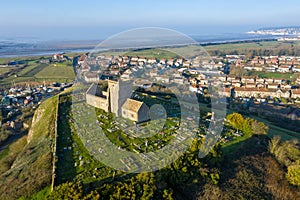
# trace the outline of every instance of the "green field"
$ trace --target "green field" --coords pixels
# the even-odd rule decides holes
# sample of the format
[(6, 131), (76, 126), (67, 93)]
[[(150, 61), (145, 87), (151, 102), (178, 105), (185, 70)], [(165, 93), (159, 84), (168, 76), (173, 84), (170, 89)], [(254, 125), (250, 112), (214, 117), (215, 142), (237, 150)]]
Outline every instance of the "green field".
[(26, 77), (33, 77), (38, 73), (48, 66), (48, 64), (40, 64), (36, 65), (34, 64), (32, 65), (28, 67), (27, 67), (23, 70), (22, 71), (19, 76)]
[[(300, 42), (289, 42), (267, 41), (255, 42), (250, 41), (250, 42), (231, 43), (225, 44), (213, 44), (198, 46), (200, 45), (192, 45), (180, 47), (165, 48), (159, 49), (143, 49), (136, 51), (132, 51), (124, 54), (127, 55), (145, 57), (149, 58), (151, 57), (155, 57), (159, 59), (167, 59), (171, 57), (179, 57), (177, 56), (187, 57), (194, 54), (194, 53), (207, 51), (210, 54), (215, 51), (218, 51), (226, 53), (232, 53), (234, 52), (240, 54), (246, 54), (254, 50), (261, 53), (266, 50), (272, 52), (275, 56), (282, 50), (293, 50), (293, 52), (298, 53), (300, 52)], [(110, 52), (109, 55), (114, 53)]]
[(66, 65), (64, 62), (63, 64), (57, 63), (59, 64), (54, 64), (48, 65), (42, 69), (42, 70), (35, 74), (35, 77), (39, 79), (49, 78), (66, 79), (73, 79), (75, 78), (75, 74), (72, 66), (66, 66)]
[(232, 43), (216, 45), (209, 45), (205, 46), (205, 49), (209, 50), (207, 51), (214, 50), (234, 50), (253, 49), (281, 49), (290, 48), (293, 44), (293, 47), (300, 47), (300, 42), (295, 42), (291, 43), (287, 42), (269, 41), (263, 41), (261, 42), (250, 42), (236, 43)]
[(289, 42), (269, 41), (262, 41), (258, 42), (245, 42), (233, 43), (214, 45), (207, 45), (203, 47), (212, 55), (216, 55), (237, 54), (241, 54), (245, 55), (249, 57), (256, 56), (282, 55), (299, 56), (300, 56), (300, 42)]
[(196, 55), (200, 53), (200, 52), (202, 53), (206, 53), (207, 50), (203, 47), (198, 45), (188, 45), (190, 46), (178, 47), (167, 48), (165, 49), (171, 52), (174, 52), (175, 54), (185, 58), (188, 58), (192, 56), (192, 55)]
[(21, 56), (19, 57), (14, 57), (4, 58), (0, 58), (0, 64), (6, 64), (11, 61), (20, 61), (33, 62), (38, 61), (41, 57), (45, 57), (43, 56)]
[(10, 71), (13, 67), (0, 67), (0, 75), (4, 74)]
[(23, 76), (30, 73), (30, 71), (34, 70), (38, 65), (39, 64), (34, 64), (36, 63), (32, 64), (26, 67), (18, 73), (18, 76)]
[(174, 58), (179, 56), (177, 54), (172, 52), (167, 49), (164, 49), (154, 48), (152, 49), (143, 49), (137, 50), (119, 51), (114, 51), (100, 52), (99, 54), (107, 55), (122, 56), (135, 56), (149, 58), (165, 59)]
[(0, 79), (0, 84), (3, 85), (8, 85), (12, 84), (12, 82), (18, 83), (23, 82), (40, 82), (44, 81), (49, 82), (68, 82), (75, 79), (75, 74), (71, 62), (67, 62), (51, 64), (40, 64), (35, 62), (37, 61), (29, 61), (28, 63), (29, 65), (17, 73), (17, 77), (13, 76), (7, 77), (1, 80)]
[(170, 51), (168, 51), (161, 49), (146, 49), (148, 50), (135, 51), (131, 51), (125, 54), (125, 55), (132, 56), (137, 56), (141, 57), (152, 58), (154, 57), (160, 59), (165, 59), (178, 57), (178, 55)]

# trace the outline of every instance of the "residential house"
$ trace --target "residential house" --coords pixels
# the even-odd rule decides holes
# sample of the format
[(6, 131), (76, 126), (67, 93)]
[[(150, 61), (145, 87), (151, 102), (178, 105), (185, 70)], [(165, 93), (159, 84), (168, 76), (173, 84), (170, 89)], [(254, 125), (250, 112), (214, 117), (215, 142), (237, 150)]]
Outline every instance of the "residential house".
[(272, 97), (276, 97), (281, 98), (279, 97), (289, 98), (290, 96), (290, 92), (276, 89), (258, 88), (249, 88), (242, 87), (238, 88), (234, 88), (234, 91), (235, 97), (246, 97), (263, 98)]
[(153, 64), (157, 63), (157, 62), (156, 58), (149, 58), (147, 61), (148, 63)]
[(294, 99), (300, 98), (300, 89), (292, 89), (291, 92), (291, 97)]
[(241, 82), (247, 84), (251, 83), (255, 83), (256, 79), (255, 81), (255, 76), (244, 76), (241, 78)]
[(260, 65), (265, 64), (265, 60), (261, 57), (257, 56), (251, 60), (250, 63), (254, 65)]
[(256, 84), (254, 83), (248, 83), (244, 86), (247, 88), (256, 88)]
[(183, 67), (190, 67), (191, 64), (190, 61), (184, 61), (183, 63)]
[(282, 65), (278, 67), (277, 71), (282, 73), (286, 73), (290, 72), (291, 66), (286, 65)]
[(265, 79), (263, 78), (256, 78), (256, 83), (265, 83)]
[(267, 72), (276, 72), (276, 71), (278, 67), (273, 65), (271, 66), (264, 66), (264, 70)]
[(227, 77), (225, 76), (219, 76), (218, 79), (223, 82), (226, 82), (227, 81)]
[(252, 71), (262, 71), (265, 69), (261, 66), (245, 66), (243, 67), (245, 70)]
[(228, 75), (227, 77), (227, 81), (231, 82), (235, 80), (239, 80), (238, 79), (236, 76), (232, 75)]
[(130, 60), (133, 62), (138, 62), (139, 58), (140, 57), (134, 56), (133, 57), (132, 56)]
[(85, 74), (84, 77), (85, 81), (89, 83), (92, 82), (98, 82), (100, 79), (99, 74), (95, 72), (91, 73), (93, 72), (89, 72)]
[(276, 83), (269, 83), (265, 86), (269, 89), (276, 89), (280, 88), (280, 84)]
[(300, 66), (299, 65), (297, 66), (293, 66), (292, 71), (298, 73), (300, 72)]
[(86, 62), (86, 55), (84, 54), (82, 55), (81, 55), (77, 62), (78, 62), (78, 65), (81, 65)]
[(281, 84), (284, 80), (280, 78), (274, 78), (273, 81), (274, 83)]
[(292, 86), (288, 84), (284, 83), (286, 84), (281, 84), (280, 87), (281, 89), (286, 90), (290, 90)]
[(169, 83), (170, 81), (170, 77), (165, 75), (159, 75), (155, 77), (156, 81), (164, 83)]
[(267, 86), (265, 84), (261, 82), (257, 82), (256, 85), (257, 88), (265, 88)]
[(278, 61), (278, 56), (271, 56), (265, 60), (265, 63), (269, 65), (276, 64), (278, 64), (279, 60)]

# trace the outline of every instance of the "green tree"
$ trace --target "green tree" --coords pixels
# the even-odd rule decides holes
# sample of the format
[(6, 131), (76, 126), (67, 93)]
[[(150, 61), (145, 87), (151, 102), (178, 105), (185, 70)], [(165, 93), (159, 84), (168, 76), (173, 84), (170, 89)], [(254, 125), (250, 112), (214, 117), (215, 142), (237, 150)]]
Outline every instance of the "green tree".
[(251, 120), (251, 125), (252, 133), (254, 134), (263, 135), (267, 134), (269, 127), (264, 124), (263, 122), (260, 122), (256, 120)]
[(65, 183), (56, 187), (48, 198), (49, 199), (78, 199), (82, 198), (83, 190), (82, 191), (82, 186), (78, 184), (70, 183)]
[(169, 189), (164, 189), (163, 194), (163, 199), (168, 200), (173, 200), (173, 196), (172, 198), (173, 192), (171, 188)]
[(248, 119), (244, 119), (242, 123), (242, 127), (239, 129), (241, 130), (247, 135), (251, 135), (252, 133), (252, 129), (251, 125), (252, 123), (252, 119), (246, 118)]
[(280, 145), (281, 139), (281, 137), (277, 135), (273, 137), (269, 142), (269, 151), (270, 153), (275, 155)]
[(230, 125), (234, 128), (241, 130), (243, 129), (244, 118), (241, 114), (237, 113), (231, 113), (233, 114), (229, 114), (226, 118), (226, 121), (228, 121)]
[(283, 104), (286, 104), (288, 102), (286, 98), (281, 97), (280, 99)]
[(232, 66), (230, 70), (230, 75), (235, 75), (237, 77), (241, 77), (247, 75), (248, 73), (246, 70), (241, 67), (237, 66)]
[(292, 165), (288, 167), (288, 171), (286, 175), (287, 180), (293, 185), (300, 186), (300, 166), (299, 164), (296, 164)]

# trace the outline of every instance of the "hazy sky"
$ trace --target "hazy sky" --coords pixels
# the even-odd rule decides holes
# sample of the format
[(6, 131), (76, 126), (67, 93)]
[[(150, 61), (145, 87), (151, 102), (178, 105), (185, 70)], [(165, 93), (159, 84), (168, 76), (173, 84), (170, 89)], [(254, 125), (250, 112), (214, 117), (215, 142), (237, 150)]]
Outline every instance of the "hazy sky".
[(171, 0), (132, 0), (128, 1), (114, 0), (107, 1), (97, 0), (94, 1), (90, 0), (83, 1), (75, 0), (51, 0), (47, 1), (39, 0), (11, 0), (1, 2), (0, 17), (0, 36), (5, 37), (31, 37), (45, 39), (103, 39), (112, 34), (132, 28), (150, 26), (171, 28), (190, 35), (203, 34), (221, 33), (242, 32), (261, 27), (283, 26), (300, 25), (300, 1), (294, 0), (281, 1), (275, 0), (219, 0), (211, 1), (191, 0), (187, 1)]

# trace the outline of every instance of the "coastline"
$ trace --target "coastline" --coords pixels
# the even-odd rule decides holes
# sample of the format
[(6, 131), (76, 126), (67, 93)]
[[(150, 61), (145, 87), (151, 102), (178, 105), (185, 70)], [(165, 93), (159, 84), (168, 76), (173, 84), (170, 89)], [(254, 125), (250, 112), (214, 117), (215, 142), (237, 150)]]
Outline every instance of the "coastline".
[[(92, 50), (96, 46), (100, 43), (100, 41), (92, 40), (80, 40), (76, 41), (56, 41), (50, 42), (44, 43), (46, 42), (28, 43), (15, 43), (17, 44), (12, 43), (11, 46), (6, 45), (0, 46), (0, 58), (15, 58), (33, 56), (48, 56), (57, 53), (79, 53), (88, 52)], [(245, 34), (235, 36), (229, 35), (213, 36), (194, 36), (193, 38), (199, 45), (204, 46), (227, 44), (245, 43), (250, 42), (273, 41), (277, 41), (279, 37), (270, 35), (270, 36), (253, 35)]]

